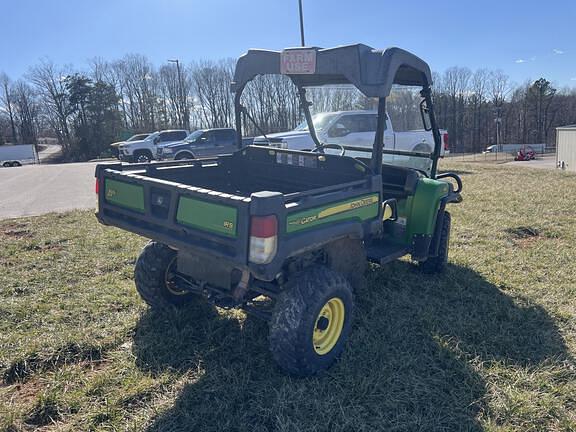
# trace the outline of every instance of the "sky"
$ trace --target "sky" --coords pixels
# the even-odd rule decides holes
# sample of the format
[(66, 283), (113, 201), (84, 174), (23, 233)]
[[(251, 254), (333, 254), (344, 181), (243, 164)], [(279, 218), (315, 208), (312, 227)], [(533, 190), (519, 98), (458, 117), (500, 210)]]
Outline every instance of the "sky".
[[(300, 44), (297, 0), (0, 0), (0, 70), (5, 72), (13, 79), (19, 78), (42, 59), (49, 59), (60, 65), (71, 64), (80, 69), (87, 69), (87, 60), (96, 57), (113, 60), (130, 53), (144, 54), (156, 65), (164, 64), (169, 59), (177, 58), (185, 63), (202, 59), (236, 58), (249, 48), (279, 49)], [(409, 50), (427, 61), (433, 70), (440, 72), (451, 66), (464, 66), (474, 70), (479, 68), (502, 69), (517, 84), (544, 77), (559, 87), (576, 87), (576, 0), (548, 0), (544, 2), (508, 0), (409, 1), (373, 0), (303, 0), (306, 45), (326, 47), (359, 42), (378, 48), (396, 46)]]

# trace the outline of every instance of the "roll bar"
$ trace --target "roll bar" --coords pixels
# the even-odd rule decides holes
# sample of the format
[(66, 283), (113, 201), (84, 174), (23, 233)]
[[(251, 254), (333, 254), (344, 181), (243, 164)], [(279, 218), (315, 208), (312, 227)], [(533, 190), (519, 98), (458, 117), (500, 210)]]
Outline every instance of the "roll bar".
[[(394, 47), (383, 50), (376, 50), (362, 43), (325, 49), (314, 47), (288, 48), (282, 51), (251, 49), (238, 59), (230, 90), (235, 94), (235, 121), (238, 148), (242, 146), (242, 114), (241, 95), (247, 83), (259, 75), (276, 74), (288, 75), (298, 89), (301, 103), (312, 138), (320, 152), (322, 145), (316, 135), (305, 94), (305, 87), (339, 84), (350, 84), (354, 86), (367, 97), (378, 99), (378, 120), (372, 152), (372, 170), (376, 175), (382, 172), (383, 139), (386, 117), (386, 98), (390, 93), (393, 85), (418, 86), (422, 88), (421, 95), (426, 100), (435, 145), (432, 157), (431, 177), (435, 178), (441, 147), (441, 140), (433, 110), (431, 94), (431, 72), (428, 64), (418, 57), (402, 49)], [(290, 58), (303, 59), (303, 67), (291, 68)]]

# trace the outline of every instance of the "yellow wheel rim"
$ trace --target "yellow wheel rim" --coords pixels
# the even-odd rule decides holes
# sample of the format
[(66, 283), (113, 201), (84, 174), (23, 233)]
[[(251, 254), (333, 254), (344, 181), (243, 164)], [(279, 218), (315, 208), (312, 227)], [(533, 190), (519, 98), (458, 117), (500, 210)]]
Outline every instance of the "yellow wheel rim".
[(313, 344), (315, 352), (320, 355), (324, 355), (330, 352), (339, 340), (343, 328), (345, 316), (345, 310), (344, 303), (338, 298), (334, 297), (327, 301), (320, 311), (315, 322), (313, 337)]
[(175, 256), (170, 262), (166, 269), (165, 274), (165, 285), (170, 294), (177, 296), (187, 295), (187, 291), (180, 290), (177, 286), (171, 279), (171, 273), (174, 266), (175, 266), (177, 257)]

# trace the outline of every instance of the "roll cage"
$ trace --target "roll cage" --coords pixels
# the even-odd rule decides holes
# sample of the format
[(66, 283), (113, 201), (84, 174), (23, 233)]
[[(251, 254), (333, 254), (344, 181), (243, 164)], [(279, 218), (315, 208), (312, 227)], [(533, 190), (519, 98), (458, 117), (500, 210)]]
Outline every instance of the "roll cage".
[[(242, 115), (249, 115), (241, 104), (241, 95), (246, 85), (258, 75), (287, 75), (297, 88), (309, 130), (318, 150), (322, 152), (323, 148), (316, 135), (309, 108), (310, 104), (306, 99), (306, 87), (314, 87), (326, 85), (351, 84), (367, 97), (378, 99), (378, 119), (373, 145), (371, 150), (349, 146), (343, 146), (356, 151), (371, 151), (371, 169), (374, 174), (382, 174), (382, 154), (388, 154), (431, 159), (430, 177), (435, 179), (441, 147), (441, 139), (434, 113), (431, 92), (432, 79), (429, 65), (418, 57), (402, 49), (394, 47), (383, 50), (376, 50), (362, 43), (332, 48), (305, 47), (289, 48), (279, 51), (252, 49), (240, 57), (237, 62), (231, 89), (234, 94), (235, 120), (238, 147), (242, 147)], [(383, 148), (383, 140), (386, 121), (386, 99), (390, 94), (393, 85), (415, 86), (420, 87), (422, 96), (421, 113), (427, 112), (430, 123), (426, 129), (432, 131), (434, 142), (434, 149), (432, 153), (426, 153), (388, 150)]]

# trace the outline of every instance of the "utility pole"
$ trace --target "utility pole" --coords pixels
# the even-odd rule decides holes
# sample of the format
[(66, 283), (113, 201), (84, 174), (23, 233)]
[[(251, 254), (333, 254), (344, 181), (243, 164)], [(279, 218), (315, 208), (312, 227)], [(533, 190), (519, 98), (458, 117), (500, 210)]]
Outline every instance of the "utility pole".
[(188, 106), (187, 101), (184, 95), (184, 91), (179, 60), (177, 59), (169, 59), (168, 62), (175, 63), (177, 68), (177, 73), (179, 85), (179, 92), (180, 104), (182, 104), (184, 120), (183, 118), (183, 127), (188, 130), (190, 129), (189, 124), (189, 117)]
[(303, 15), (302, 0), (298, 0), (299, 6), (299, 12), (300, 26), (301, 46), (303, 47), (305, 46), (304, 31)]

